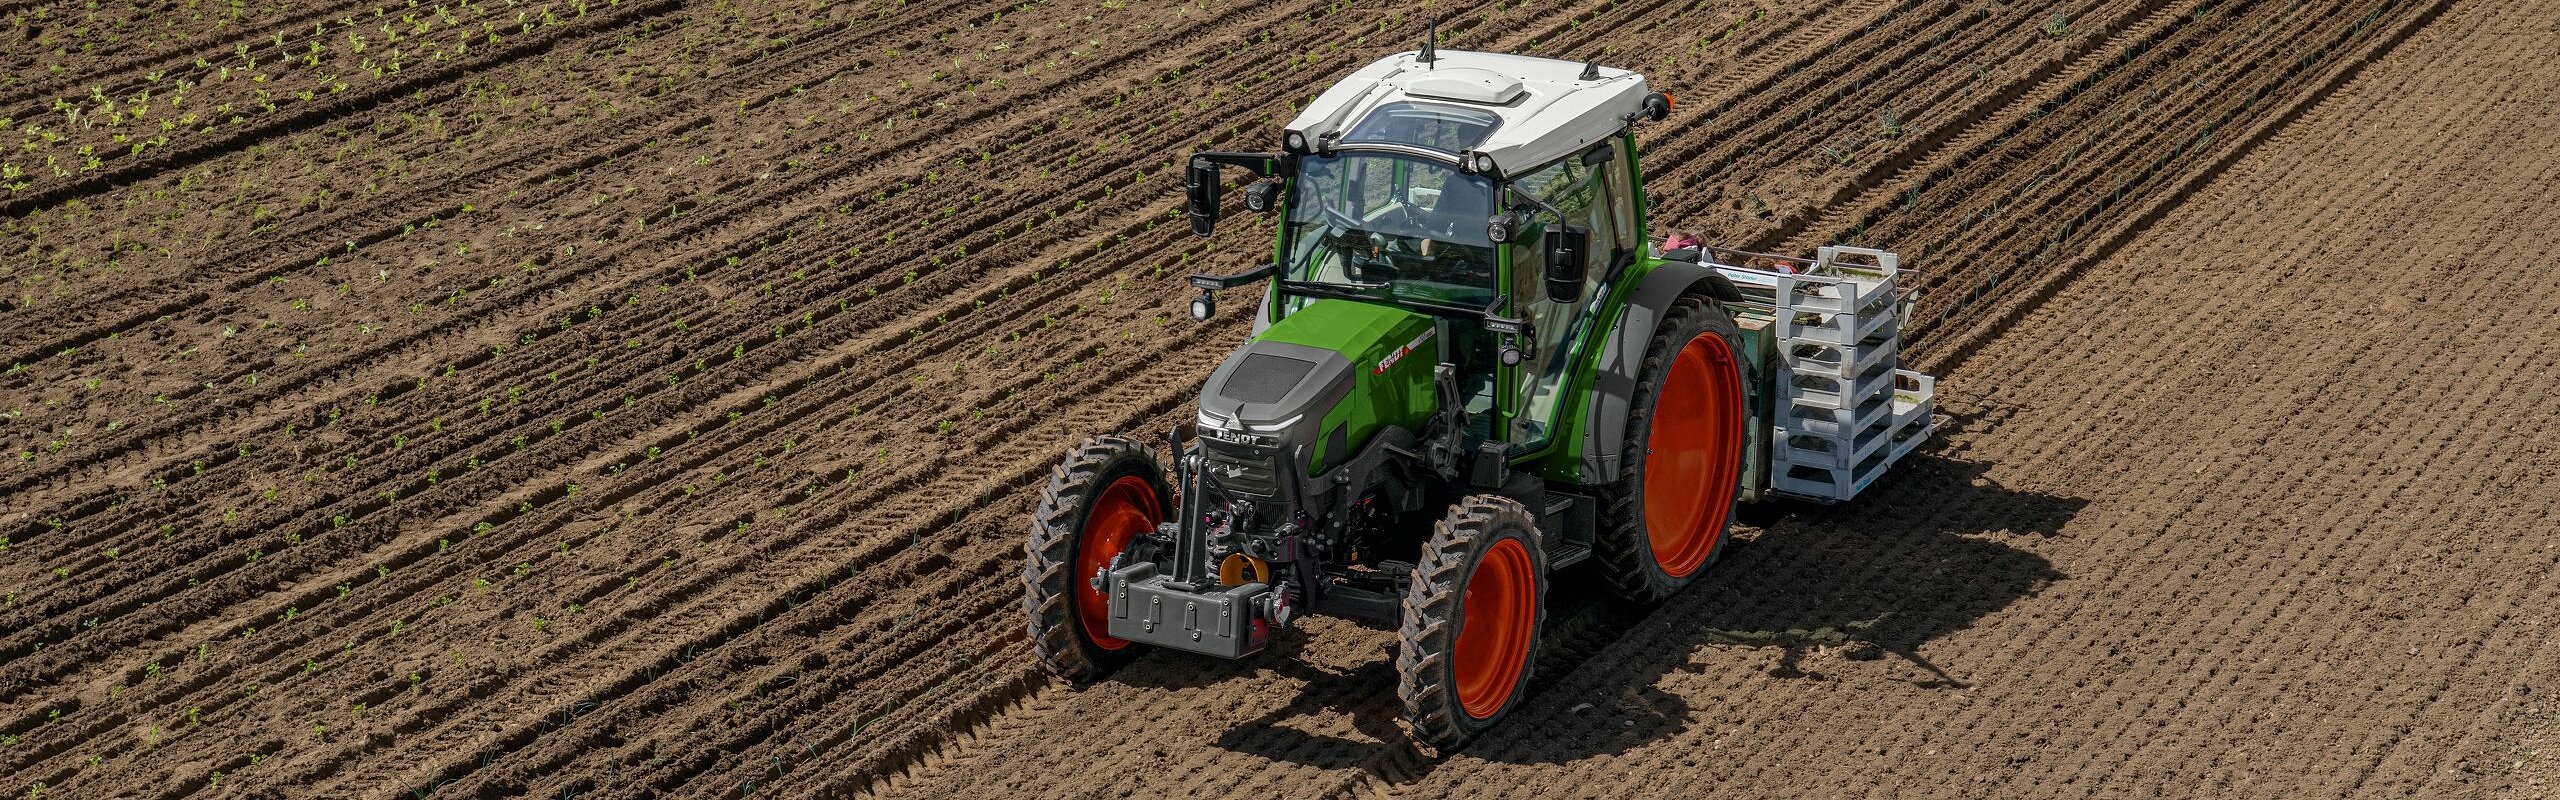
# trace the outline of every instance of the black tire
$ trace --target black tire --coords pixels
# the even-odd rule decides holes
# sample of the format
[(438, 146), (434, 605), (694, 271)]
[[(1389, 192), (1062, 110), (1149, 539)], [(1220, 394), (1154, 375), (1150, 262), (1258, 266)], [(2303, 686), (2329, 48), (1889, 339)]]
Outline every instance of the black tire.
[[(1171, 519), (1173, 495), (1152, 449), (1120, 436), (1101, 436), (1076, 445), (1052, 471), (1032, 521), (1023, 576), (1030, 638), (1036, 654), (1055, 673), (1079, 684), (1099, 679), (1132, 661), (1145, 650), (1146, 645), (1126, 641), (1115, 647), (1105, 631), (1088, 630), (1088, 616), (1078, 612), (1079, 592), (1091, 591), (1092, 573), (1077, 566), (1094, 560), (1084, 549), (1095, 506), (1115, 487), (1143, 486), (1150, 496), (1136, 502), (1160, 521)], [(1113, 503), (1126, 503), (1123, 497), (1114, 495)], [(1101, 553), (1105, 561), (1115, 553)]]
[[(1397, 659), (1399, 693), (1412, 734), (1418, 742), (1446, 755), (1518, 707), (1534, 672), (1535, 658), (1546, 619), (1547, 561), (1533, 515), (1516, 501), (1491, 495), (1475, 495), (1460, 502), (1438, 523), (1416, 566), (1401, 605), (1400, 647)], [(1480, 653), (1508, 654), (1511, 647), (1475, 648), (1460, 654), (1461, 637), (1467, 627), (1468, 590), (1481, 571), (1499, 585), (1511, 569), (1526, 569), (1528, 612), (1522, 616), (1514, 605), (1510, 624), (1485, 629), (1495, 637), (1512, 632), (1525, 620), (1527, 641), (1517, 648), (1517, 673), (1505, 688), (1498, 679), (1477, 684), (1491, 689), (1477, 692), (1478, 703), (1471, 707), (1462, 687), (1462, 656)], [(1502, 563), (1485, 570), (1489, 554)], [(1486, 659), (1486, 663), (1508, 663), (1508, 659)], [(1502, 566), (1518, 558), (1517, 567)]]
[[(1621, 446), (1624, 459), (1619, 477), (1607, 491), (1594, 544), (1594, 558), (1614, 595), (1632, 603), (1653, 604), (1666, 599), (1696, 579), (1720, 557), (1726, 545), (1739, 495), (1739, 480), (1734, 481), (1734, 502), (1723, 503), (1718, 517), (1703, 521), (1713, 538), (1702, 560), (1679, 576), (1667, 571), (1657, 555), (1648, 526), (1645, 491), (1655, 418), (1674, 361), (1689, 343), (1705, 335), (1722, 337), (1729, 355), (1743, 352), (1738, 328), (1721, 305), (1699, 294), (1679, 296), (1666, 311), (1646, 349)], [(1739, 422), (1731, 434), (1736, 477), (1743, 446)], [(1741, 391), (1743, 378), (1739, 359), (1735, 360), (1734, 391)]]

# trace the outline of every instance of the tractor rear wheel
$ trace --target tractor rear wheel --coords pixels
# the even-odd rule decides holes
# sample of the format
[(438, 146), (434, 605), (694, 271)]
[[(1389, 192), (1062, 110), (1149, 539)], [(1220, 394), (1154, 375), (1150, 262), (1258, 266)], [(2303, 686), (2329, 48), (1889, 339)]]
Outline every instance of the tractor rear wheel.
[(1648, 346), (1631, 406), (1620, 476), (1610, 491), (1593, 553), (1615, 594), (1631, 602), (1650, 604), (1664, 600), (1691, 582), (1722, 554), (1739, 494), (1746, 414), (1738, 328), (1723, 307), (1703, 296), (1683, 295), (1668, 308)]
[(1514, 500), (1478, 494), (1460, 502), (1436, 526), (1412, 574), (1401, 608), (1398, 692), (1415, 739), (1445, 754), (1496, 722), (1520, 703), (1531, 673), (1545, 618), (1546, 558), (1533, 516)]
[(1080, 443), (1053, 470), (1033, 518), (1024, 576), (1030, 638), (1037, 655), (1052, 671), (1077, 683), (1098, 679), (1133, 660), (1146, 646), (1108, 635), (1106, 595), (1093, 581), (1118, 553), (1171, 517), (1173, 495), (1152, 449), (1123, 437), (1103, 436)]

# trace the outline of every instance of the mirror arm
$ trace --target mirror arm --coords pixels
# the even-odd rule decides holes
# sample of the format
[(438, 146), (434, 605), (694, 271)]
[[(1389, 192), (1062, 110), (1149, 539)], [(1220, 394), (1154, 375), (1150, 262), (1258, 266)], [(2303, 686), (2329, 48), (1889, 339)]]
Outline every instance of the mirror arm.
[(1261, 153), (1216, 151), (1196, 152), (1192, 157), (1193, 162), (1206, 162), (1210, 164), (1239, 167), (1253, 172), (1259, 177), (1269, 177), (1280, 172), (1284, 156), (1276, 153)]
[[(1542, 210), (1554, 216), (1560, 221), (1564, 219), (1565, 215), (1560, 209), (1536, 197), (1506, 186), (1505, 191), (1518, 201), (1522, 201), (1538, 210)], [(1520, 203), (1516, 203), (1505, 210), (1518, 212)]]

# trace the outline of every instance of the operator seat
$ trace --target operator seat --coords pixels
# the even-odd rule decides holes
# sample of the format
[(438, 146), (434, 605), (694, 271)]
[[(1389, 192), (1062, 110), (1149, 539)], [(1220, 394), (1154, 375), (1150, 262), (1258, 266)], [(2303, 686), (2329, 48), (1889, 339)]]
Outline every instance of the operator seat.
[(1483, 229), (1491, 215), (1490, 198), (1473, 191), (1470, 182), (1462, 176), (1452, 175), (1446, 179), (1426, 225), (1433, 239), (1445, 240), (1459, 237), (1474, 238), (1472, 231)]

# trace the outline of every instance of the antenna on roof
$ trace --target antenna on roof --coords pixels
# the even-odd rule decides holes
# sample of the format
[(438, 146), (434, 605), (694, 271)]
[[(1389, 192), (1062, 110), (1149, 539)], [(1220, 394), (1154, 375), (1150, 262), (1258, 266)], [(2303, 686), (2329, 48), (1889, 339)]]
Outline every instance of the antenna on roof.
[(1601, 79), (1596, 59), (1586, 62), (1582, 71), (1578, 77), (1579, 81), (1596, 81)]
[(1436, 17), (1427, 18), (1426, 27), (1426, 39), (1416, 60), (1429, 65), (1435, 69), (1438, 58), (1436, 51)]

